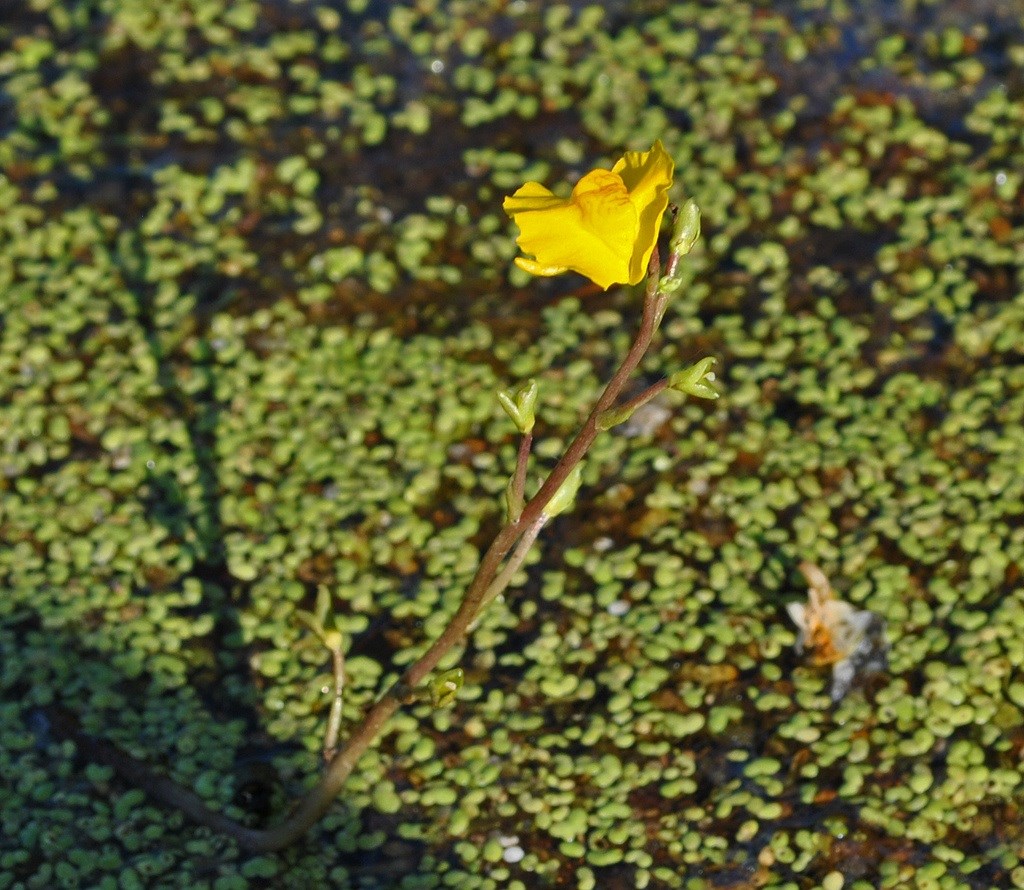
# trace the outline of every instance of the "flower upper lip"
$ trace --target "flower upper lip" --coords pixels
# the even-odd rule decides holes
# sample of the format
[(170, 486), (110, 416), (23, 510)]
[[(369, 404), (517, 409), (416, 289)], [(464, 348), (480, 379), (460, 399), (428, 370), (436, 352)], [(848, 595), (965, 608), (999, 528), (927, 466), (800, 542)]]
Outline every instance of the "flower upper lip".
[(568, 199), (559, 198), (538, 182), (528, 182), (504, 201), (503, 208), (521, 229), (516, 243), (535, 258), (517, 257), (516, 264), (534, 275), (553, 275), (572, 270), (589, 278), (604, 289), (618, 283), (636, 284), (643, 279), (657, 240), (661, 219), (667, 206), (674, 165), (659, 139), (647, 152), (627, 152), (610, 170), (594, 169), (581, 178)]

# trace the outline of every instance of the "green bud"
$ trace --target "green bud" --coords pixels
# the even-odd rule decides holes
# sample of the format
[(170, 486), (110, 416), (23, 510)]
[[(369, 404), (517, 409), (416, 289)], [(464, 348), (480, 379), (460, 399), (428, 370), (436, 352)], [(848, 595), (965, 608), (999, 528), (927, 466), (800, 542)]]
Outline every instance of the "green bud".
[(453, 703), (464, 682), (464, 671), (460, 668), (455, 668), (441, 673), (431, 679), (430, 684), (431, 700), (435, 708), (446, 707)]
[(670, 252), (682, 256), (688, 254), (699, 237), (701, 232), (700, 211), (693, 198), (687, 200), (678, 213), (670, 243)]
[(716, 375), (710, 370), (715, 361), (714, 357), (705, 357), (691, 367), (673, 374), (669, 379), (669, 387), (676, 390), (696, 397), (708, 399), (717, 399), (720, 395), (710, 384), (715, 381)]
[(551, 498), (543, 512), (549, 517), (553, 517), (571, 508), (581, 484), (582, 474), (582, 463), (578, 463), (570, 472), (559, 488)]
[(690, 252), (694, 244), (700, 235), (700, 212), (695, 202), (690, 198), (676, 214), (670, 244), (669, 258), (665, 268), (665, 272), (658, 284), (659, 296), (661, 300), (657, 317), (660, 322), (669, 298), (675, 294), (684, 283), (684, 276), (681, 266), (681, 258)]
[(322, 641), (326, 647), (332, 651), (338, 650), (342, 647), (343, 639), (341, 632), (336, 629), (326, 629), (322, 636)]
[(516, 426), (520, 433), (527, 434), (532, 432), (535, 421), (535, 409), (538, 396), (538, 387), (535, 380), (530, 379), (515, 389), (502, 391), (497, 394), (498, 402)]

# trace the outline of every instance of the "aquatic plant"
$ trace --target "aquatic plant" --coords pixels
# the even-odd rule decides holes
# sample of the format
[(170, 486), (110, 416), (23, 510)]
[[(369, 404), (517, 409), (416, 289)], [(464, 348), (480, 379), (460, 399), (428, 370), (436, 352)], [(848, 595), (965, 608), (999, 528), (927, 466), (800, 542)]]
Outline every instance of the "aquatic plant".
[(625, 421), (656, 396), (669, 388), (701, 398), (717, 398), (710, 358), (654, 384), (626, 401), (621, 399), (624, 388), (648, 350), (668, 304), (682, 284), (680, 264), (700, 235), (700, 212), (692, 199), (675, 212), (664, 272), (656, 245), (672, 179), (673, 163), (658, 141), (649, 152), (629, 152), (610, 171), (594, 170), (584, 176), (568, 201), (562, 201), (537, 183), (529, 183), (505, 201), (505, 209), (521, 227), (520, 245), (535, 254), (536, 260), (516, 262), (529, 273), (548, 276), (576, 269), (604, 289), (614, 283), (636, 283), (647, 273), (641, 316), (632, 344), (590, 412), (586, 421), (532, 496), (526, 493), (538, 399), (538, 385), (531, 380), (496, 397), (521, 436), (514, 472), (508, 482), (506, 520), (481, 557), (475, 574), (442, 632), (366, 712), (342, 742), (338, 741), (344, 685), (344, 637), (340, 628), (329, 626), (330, 600), (321, 594), (314, 612), (299, 612), (299, 616), (331, 653), (334, 676), (334, 695), (324, 739), (325, 770), (317, 783), (280, 823), (265, 829), (252, 828), (208, 808), (200, 796), (152, 770), (127, 752), (78, 736), (88, 752), (157, 799), (180, 809), (197, 822), (228, 835), (253, 852), (276, 851), (296, 841), (326, 813), (360, 758), (400, 708), (427, 696), (436, 708), (451, 703), (462, 682), (462, 672), (456, 668), (431, 676), (451, 649), (464, 638), (485, 607), (508, 588), (549, 520), (571, 508), (581, 483), (584, 460), (599, 434)]

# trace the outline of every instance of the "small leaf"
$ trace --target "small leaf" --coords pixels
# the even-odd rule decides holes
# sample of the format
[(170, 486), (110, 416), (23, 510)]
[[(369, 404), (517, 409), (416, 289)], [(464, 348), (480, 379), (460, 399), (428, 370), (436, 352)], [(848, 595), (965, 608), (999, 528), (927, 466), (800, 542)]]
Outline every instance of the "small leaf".
[(325, 631), (322, 623), (317, 616), (310, 612), (303, 610), (295, 610), (295, 617), (319, 638), (323, 641)]
[(510, 477), (505, 488), (506, 515), (509, 522), (515, 522), (521, 513), (521, 504), (517, 503), (513, 493), (514, 489), (515, 477)]
[(582, 474), (582, 463), (578, 463), (570, 472), (559, 488), (551, 498), (543, 512), (549, 517), (554, 517), (571, 508), (581, 484)]
[(597, 417), (597, 428), (602, 431), (608, 430), (626, 421), (633, 415), (635, 408), (629, 407), (622, 407), (605, 410)]

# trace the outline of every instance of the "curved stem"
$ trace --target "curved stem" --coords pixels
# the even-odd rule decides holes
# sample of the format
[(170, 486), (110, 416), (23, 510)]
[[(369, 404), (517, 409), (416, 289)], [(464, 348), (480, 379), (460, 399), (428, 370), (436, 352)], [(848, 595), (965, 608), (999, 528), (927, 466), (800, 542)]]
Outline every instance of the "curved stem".
[[(330, 760), (320, 778), (280, 824), (264, 829), (252, 829), (208, 808), (202, 799), (113, 745), (90, 738), (76, 726), (66, 730), (92, 760), (106, 764), (154, 798), (176, 808), (195, 821), (235, 839), (241, 846), (258, 853), (283, 849), (306, 833), (326, 812), (360, 759), (405, 700), (407, 691), (420, 685), (449, 651), (463, 639), (483, 606), (507, 587), (546, 522), (545, 507), (591, 447), (600, 431), (598, 418), (615, 403), (626, 382), (646, 352), (663, 314), (667, 296), (659, 290), (660, 265), (656, 249), (649, 265), (642, 320), (629, 351), (594, 406), (585, 423), (535, 495), (523, 507), (520, 514), (502, 527), (484, 554), (460, 604), (444, 629), (418, 660), (373, 704)], [(517, 462), (516, 477), (524, 475), (529, 446), (527, 441)]]
[(635, 339), (624, 360), (605, 388), (580, 431), (537, 492), (525, 506), (518, 519), (505, 525), (485, 553), (461, 604), (444, 630), (430, 647), (374, 705), (355, 729), (329, 765), (322, 778), (284, 822), (265, 831), (256, 839), (238, 837), (239, 842), (253, 850), (264, 851), (280, 849), (304, 834), (326, 811), (348, 777), (358, 760), (401, 704), (397, 691), (415, 687), (435, 668), (443, 656), (464, 636), (486, 597), (502, 561), (516, 541), (540, 518), (547, 503), (593, 444), (599, 431), (598, 416), (614, 403), (626, 382), (647, 351), (656, 329), (661, 309), (658, 290), (660, 263), (655, 249), (648, 275), (642, 319)]
[(628, 416), (666, 390), (669, 382), (667, 377), (650, 386), (632, 398), (628, 400), (614, 410)]

